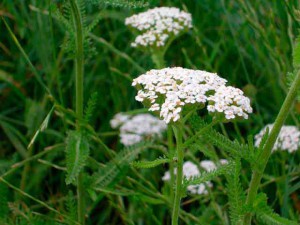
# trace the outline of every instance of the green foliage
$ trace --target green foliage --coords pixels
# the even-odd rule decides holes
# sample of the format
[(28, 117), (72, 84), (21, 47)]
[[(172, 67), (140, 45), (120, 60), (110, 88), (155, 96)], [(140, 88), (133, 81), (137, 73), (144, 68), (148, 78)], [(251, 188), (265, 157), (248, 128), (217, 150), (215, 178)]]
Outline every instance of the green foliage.
[[(288, 87), (292, 87), (291, 86), (293, 82), (296, 77), (297, 73), (297, 71), (293, 71), (295, 72), (288, 72), (286, 78), (286, 82)], [(297, 98), (296, 96), (297, 101), (300, 101), (300, 89), (297, 94)], [(299, 44), (300, 46), (300, 43)]]
[(8, 206), (8, 190), (7, 186), (2, 183), (0, 183), (0, 223), (4, 221), (7, 217), (8, 218), (9, 209)]
[(168, 157), (167, 159), (164, 155), (164, 157), (160, 157), (152, 161), (136, 161), (131, 163), (130, 165), (137, 168), (152, 168), (160, 165), (165, 163), (169, 163), (171, 161)]
[(227, 177), (226, 175), (227, 181), (227, 192), (229, 203), (229, 209), (231, 222), (233, 225), (237, 225), (242, 224), (243, 214), (244, 216), (243, 207), (244, 205), (245, 207), (245, 193), (241, 185), (240, 178), (239, 178), (241, 170), (241, 164), (239, 159), (237, 159), (236, 161), (235, 159), (235, 164), (228, 173)]
[(111, 161), (106, 164), (104, 168), (100, 168), (99, 171), (94, 174), (93, 175), (93, 187), (98, 187), (102, 188), (107, 186), (117, 177), (119, 173), (121, 173), (124, 168), (129, 165), (129, 163), (133, 161), (137, 156), (139, 154), (143, 151), (153, 146), (154, 145), (150, 142), (142, 142), (135, 145), (128, 147), (125, 148), (114, 157)]
[(124, 8), (144, 8), (149, 6), (149, 5), (146, 1), (142, 0), (89, 0), (87, 1), (93, 4), (103, 5), (101, 4), (103, 4), (107, 6), (117, 7)]
[[(221, 149), (224, 150), (230, 154), (234, 157), (240, 157), (244, 158), (249, 161), (251, 161), (251, 159), (249, 153), (249, 149), (248, 145), (244, 144), (240, 144), (237, 140), (232, 141), (230, 140), (225, 136), (221, 134), (215, 130), (211, 128), (208, 131), (204, 132), (202, 140), (212, 144)], [(207, 126), (207, 123), (198, 116), (192, 116), (189, 120), (189, 122), (195, 132), (199, 130), (205, 126)]]
[(84, 119), (87, 123), (91, 122), (92, 118), (93, 120), (93, 115), (95, 115), (95, 111), (97, 104), (97, 103), (99, 96), (97, 92), (94, 92), (89, 99), (89, 100), (85, 109), (84, 118)]
[(75, 197), (72, 191), (70, 189), (67, 196), (66, 206), (66, 210), (67, 208), (68, 215), (71, 220), (68, 221), (69, 225), (73, 225), (77, 218), (77, 203), (75, 199)]
[(265, 193), (260, 193), (256, 198), (254, 204), (253, 209), (254, 213), (255, 211), (256, 217), (260, 223), (267, 225), (283, 225), (281, 224), (288, 225), (294, 225), (299, 224), (295, 222), (282, 217), (276, 213), (274, 213), (272, 208), (267, 204), (267, 197)]
[[(26, 104), (25, 123), (27, 127), (27, 134), (28, 136), (32, 136), (36, 130), (37, 130), (40, 125), (43, 118), (44, 111), (40, 103), (37, 102), (32, 100), (28, 100), (27, 99)], [(34, 115), (36, 116), (33, 116)]]
[(294, 47), (293, 50), (293, 65), (294, 69), (298, 69), (300, 66), (300, 37), (297, 37), (295, 41)]
[(79, 131), (69, 131), (68, 135), (66, 139), (66, 161), (67, 169), (66, 180), (66, 184), (69, 184), (74, 182), (77, 178), (79, 174), (83, 169), (86, 163), (86, 161), (89, 155), (89, 143), (88, 139), (84, 133)]
[[(93, 201), (87, 201), (88, 224), (160, 224), (169, 221), (173, 188), (162, 183), (161, 177), (168, 166), (162, 164), (155, 169), (137, 171), (128, 166), (141, 152), (140, 161), (157, 158), (156, 152), (137, 149), (124, 153), (117, 140), (118, 132), (110, 130), (109, 121), (116, 112), (139, 109), (141, 105), (134, 100), (135, 90), (130, 86), (132, 78), (154, 67), (150, 55), (130, 47), (132, 36), (124, 23), (124, 17), (143, 11), (147, 7), (167, 6), (179, 8), (192, 13), (193, 29), (173, 42), (164, 59), (166, 66), (179, 66), (215, 72), (226, 79), (233, 86), (241, 88), (250, 97), (254, 112), (248, 119), (239, 124), (241, 140), (274, 120), (286, 93), (283, 81), (291, 84), (300, 66), (299, 39), (293, 40), (298, 34), (299, 22), (295, 18), (299, 12), (294, 10), (300, 6), (298, 1), (239, 0), (235, 1), (217, 1), (203, 0), (199, 1), (159, 0), (76, 0), (81, 12), (83, 21), (85, 63), (84, 96), (92, 102), (86, 103), (84, 127), (95, 142), (90, 142), (94, 163), (93, 168), (89, 162), (84, 174), (86, 191), (94, 187)], [(25, 192), (72, 218), (76, 217), (75, 193), (65, 197), (65, 173), (55, 168), (65, 169), (64, 151), (47, 152), (64, 138), (66, 130), (75, 125), (76, 115), (72, 110), (74, 106), (74, 66), (68, 59), (76, 56), (75, 45), (75, 28), (68, 0), (39, 1), (35, 0), (19, 1), (4, 0), (0, 2), (1, 17), (0, 52), (0, 88), (1, 113), (0, 118), (0, 174), (11, 171), (7, 179), (18, 188), (24, 167), (13, 167), (24, 160), (29, 164), (29, 172), (33, 174), (25, 183)], [(205, 155), (207, 159), (229, 158), (230, 162), (244, 157), (252, 167), (242, 160), (243, 166), (239, 168), (229, 168), (225, 174), (228, 180), (230, 214), (234, 222), (229, 221), (227, 199), (225, 195), (223, 175), (214, 180), (214, 186), (209, 195), (191, 196), (183, 199), (180, 219), (182, 224), (234, 224), (246, 213), (253, 213), (256, 217), (252, 224), (291, 224), (287, 220), (265, 208), (266, 200), (260, 193), (253, 206), (244, 206), (244, 193), (249, 185), (250, 171), (260, 155), (261, 149), (255, 147), (251, 135), (247, 141), (248, 145), (226, 138), (237, 136), (232, 124), (227, 124), (222, 134), (213, 129), (203, 134), (185, 150), (185, 156), (196, 162)], [(298, 169), (290, 172), (291, 162), (283, 161), (293, 157), (295, 169), (299, 167), (299, 153), (275, 152), (275, 163), (268, 164), (261, 189), (270, 197), (269, 205), (285, 216), (296, 221), (299, 217), (293, 191), (299, 190)], [(9, 195), (0, 193), (0, 209), (4, 197), (10, 206), (9, 217), (0, 225), (33, 224), (53, 225), (60, 224), (76, 224), (29, 199), (10, 190)], [(40, 133), (42, 120), (53, 103), (53, 96), (57, 106), (51, 117), (51, 129), (47, 129), (37, 139), (35, 133)], [(204, 121), (194, 121), (192, 128), (185, 126), (184, 137), (185, 141), (202, 127), (209, 124)], [(287, 119), (286, 124), (296, 124), (300, 122), (297, 107), (295, 112)], [(95, 89), (99, 94), (97, 106), (93, 104), (93, 93)], [(26, 147), (30, 141), (32, 147), (32, 157), (28, 156)], [(89, 37), (96, 43), (99, 54), (95, 58), (95, 48)], [(49, 97), (44, 95), (44, 89), (49, 93), (48, 87), (53, 95)], [(46, 150), (41, 161), (38, 153)], [(294, 60), (290, 60), (294, 42)], [(99, 184), (94, 185), (95, 178), (100, 178)], [(203, 109), (199, 113), (201, 116), (208, 113)], [(282, 75), (292, 70), (284, 80)], [(90, 182), (89, 174), (95, 174)], [(93, 125), (92, 129), (85, 121)], [(42, 160), (50, 164), (41, 164)]]
[[(53, 14), (59, 23), (63, 25), (64, 26), (66, 30), (68, 35), (67, 37), (67, 41), (63, 43), (62, 47), (63, 47), (65, 51), (69, 54), (69, 57), (74, 58), (76, 55), (76, 44), (75, 46), (76, 29), (74, 23), (74, 19), (71, 12), (71, 7), (69, 1), (65, 1), (62, 5), (61, 10), (60, 12), (59, 8), (55, 6), (57, 5), (53, 5), (52, 10), (53, 10)], [(85, 59), (87, 60), (96, 54), (94, 46), (92, 44), (90, 37), (88, 35), (91, 30), (96, 24), (94, 24), (92, 28), (87, 25), (86, 18), (86, 1), (84, 0), (77, 0), (76, 3), (80, 12), (79, 12), (81, 16), (81, 21), (83, 29), (83, 39), (84, 51)]]
[(184, 190), (188, 187), (186, 186), (200, 184), (205, 182), (210, 181), (216, 177), (221, 176), (219, 175), (227, 174), (231, 169), (234, 165), (234, 163), (228, 162), (230, 163), (220, 166), (213, 170), (208, 172), (206, 171), (202, 172), (200, 176), (196, 177), (194, 177), (191, 179), (185, 179), (183, 184), (184, 188)]
[(27, 149), (30, 149), (34, 143), (40, 132), (43, 132), (48, 126), (50, 119), (51, 116), (53, 111), (54, 111), (54, 106), (53, 106), (47, 115), (38, 129), (33, 136), (29, 144), (28, 145)]

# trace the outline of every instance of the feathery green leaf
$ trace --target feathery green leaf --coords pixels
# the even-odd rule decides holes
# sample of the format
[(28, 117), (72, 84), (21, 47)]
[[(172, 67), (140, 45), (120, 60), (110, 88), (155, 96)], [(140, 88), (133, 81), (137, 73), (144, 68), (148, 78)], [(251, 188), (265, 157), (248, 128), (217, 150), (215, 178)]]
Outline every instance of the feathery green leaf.
[(79, 131), (70, 131), (66, 140), (66, 159), (67, 169), (66, 180), (66, 184), (69, 184), (75, 181), (78, 175), (84, 167), (86, 163), (86, 161), (89, 155), (89, 144), (88, 139), (85, 134)]
[(169, 163), (170, 161), (170, 159), (165, 157), (160, 157), (152, 161), (136, 161), (131, 163), (130, 165), (137, 168), (152, 168), (160, 165), (165, 163)]

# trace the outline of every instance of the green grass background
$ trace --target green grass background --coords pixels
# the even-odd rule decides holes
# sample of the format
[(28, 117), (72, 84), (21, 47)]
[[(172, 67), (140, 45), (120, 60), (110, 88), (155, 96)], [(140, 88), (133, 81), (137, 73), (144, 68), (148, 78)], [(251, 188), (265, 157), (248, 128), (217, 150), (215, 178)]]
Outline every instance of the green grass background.
[[(249, 134), (255, 135), (264, 125), (274, 121), (286, 94), (286, 73), (292, 71), (292, 50), (299, 26), (298, 16), (299, 1), (267, 0), (215, 0), (163, 1), (151, 0), (150, 6), (174, 6), (186, 10), (192, 14), (194, 28), (174, 41), (166, 55), (166, 66), (178, 66), (215, 72), (229, 81), (230, 85), (243, 89), (251, 99), (254, 112), (247, 121), (235, 124), (226, 124), (225, 127), (230, 138), (238, 138), (241, 142)], [(118, 137), (110, 134), (109, 120), (118, 112), (142, 108), (134, 99), (136, 91), (131, 85), (131, 79), (154, 67), (151, 57), (147, 52), (131, 48), (130, 43), (135, 37), (124, 24), (124, 18), (145, 9), (127, 9), (107, 7), (103, 4), (99, 7), (88, 5), (86, 19), (88, 23), (100, 16), (100, 21), (92, 33), (89, 57), (85, 67), (84, 99), (86, 103), (93, 92), (98, 92), (99, 96), (93, 122), (95, 129), (109, 147), (119, 150)], [(35, 79), (33, 74), (25, 59), (17, 48), (1, 20), (0, 21), (0, 171), (5, 172), (9, 165), (26, 157), (27, 152), (26, 147), (51, 107), (51, 102)], [(63, 107), (74, 108), (74, 70), (71, 58), (61, 46), (67, 41), (67, 35), (63, 25), (49, 15), (50, 2), (60, 6), (60, 1), (16, 0), (3, 0), (0, 4), (0, 14), (6, 20), (40, 75)], [(99, 205), (94, 202), (90, 208), (91, 224), (160, 224), (163, 219), (167, 225), (168, 217), (165, 217), (168, 207), (158, 207), (149, 200), (134, 196), (125, 198), (118, 195), (102, 194)], [(265, 183), (282, 175), (278, 182), (265, 185), (262, 189), (269, 194), (270, 203), (279, 214), (295, 220), (299, 219), (299, 210), (298, 187), (292, 193), (297, 196), (292, 199), (289, 190), (293, 187), (300, 186), (297, 182), (299, 153), (292, 156), (285, 154), (272, 156), (266, 174)], [(27, 178), (25, 191), (53, 205), (58, 209), (65, 210), (64, 200), (67, 192), (63, 173), (36, 161), (30, 168), (32, 176)], [(226, 202), (223, 185), (212, 201), (207, 197), (194, 198), (184, 209), (199, 217), (203, 224), (219, 224), (220, 219), (228, 224), (227, 206), (221, 204)], [(70, 118), (55, 113), (47, 130), (41, 134), (32, 152), (37, 153), (48, 146), (63, 143)], [(160, 178), (165, 168), (160, 168), (151, 173), (143, 172), (158, 189), (162, 186)], [(95, 144), (92, 149), (92, 154), (99, 162), (104, 162), (108, 159), (100, 147)], [(64, 167), (64, 154), (62, 150), (46, 158)], [(294, 108), (286, 123), (299, 125), (299, 103), (298, 110)], [(20, 210), (27, 214), (26, 207), (30, 207), (34, 211), (44, 212), (34, 202), (24, 199), (27, 205)], [(18, 187), (22, 170), (18, 170), (9, 180)], [(12, 214), (15, 218), (23, 216), (14, 209)], [(250, 178), (246, 168), (244, 181)], [(7, 199), (13, 203), (16, 196)], [(286, 164), (290, 165), (289, 170), (285, 169)], [(130, 190), (130, 183), (124, 181)], [(289, 172), (297, 175), (288, 176)], [(137, 192), (142, 191), (137, 186)]]

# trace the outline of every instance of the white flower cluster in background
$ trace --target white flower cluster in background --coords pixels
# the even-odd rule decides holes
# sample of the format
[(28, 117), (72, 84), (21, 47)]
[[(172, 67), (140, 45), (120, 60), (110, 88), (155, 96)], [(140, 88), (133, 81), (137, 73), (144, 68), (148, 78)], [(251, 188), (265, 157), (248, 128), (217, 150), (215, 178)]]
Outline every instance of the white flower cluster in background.
[(130, 116), (123, 113), (119, 113), (115, 115), (111, 121), (110, 119), (110, 124), (113, 129), (115, 129), (119, 127), (127, 121), (130, 117)]
[(222, 113), (227, 120), (238, 118), (248, 118), (248, 113), (252, 112), (249, 99), (243, 95), (243, 92), (239, 89), (225, 85), (227, 81), (216, 74), (198, 70), (187, 69), (179, 67), (172, 68), (166, 68), (158, 70), (151, 70), (133, 80), (132, 85), (139, 89), (136, 100), (141, 102), (150, 103), (149, 111), (158, 111), (165, 122), (168, 123), (171, 121), (175, 122), (180, 118), (183, 107), (187, 105), (197, 104), (204, 107), (207, 102), (208, 104), (207, 110), (212, 113)]
[[(187, 179), (191, 179), (195, 177), (200, 176), (201, 174), (198, 167), (193, 163), (189, 161), (188, 161), (183, 164), (183, 176)], [(211, 182), (206, 182), (201, 184), (193, 185), (189, 185), (187, 188), (190, 193), (195, 194), (207, 194), (208, 192), (206, 188), (208, 187), (212, 187), (213, 186)], [(200, 167), (201, 167), (208, 172), (209, 172), (217, 168), (214, 162), (213, 162), (209, 160), (204, 160), (200, 162)], [(162, 178), (163, 181), (168, 181), (172, 178), (171, 177), (170, 171), (167, 171)], [(219, 164), (224, 164), (228, 163), (226, 159), (221, 159)], [(174, 174), (178, 173), (177, 172), (176, 167), (174, 170)]]
[(137, 36), (135, 40), (131, 45), (133, 47), (145, 47), (150, 46), (159, 47), (164, 46), (169, 38), (176, 36), (192, 27), (192, 21), (191, 14), (174, 7), (157, 7), (144, 12), (140, 13), (127, 18), (126, 19), (124, 24), (128, 26), (138, 30), (141, 34)]
[[(292, 152), (297, 151), (300, 146), (300, 130), (295, 126), (282, 126), (282, 127), (276, 141), (272, 150), (274, 151), (279, 150), (285, 150), (291, 153)], [(263, 136), (268, 128), (270, 133), (273, 127), (273, 124), (268, 124), (256, 135), (255, 136), (255, 146), (258, 147), (261, 141)]]
[(117, 113), (114, 117), (110, 122), (112, 128), (120, 127), (120, 141), (123, 145), (128, 146), (135, 144), (142, 141), (146, 138), (152, 137), (153, 138), (157, 138), (161, 137), (162, 133), (166, 130), (167, 126), (165, 122), (149, 114), (140, 114), (132, 116), (121, 113)]

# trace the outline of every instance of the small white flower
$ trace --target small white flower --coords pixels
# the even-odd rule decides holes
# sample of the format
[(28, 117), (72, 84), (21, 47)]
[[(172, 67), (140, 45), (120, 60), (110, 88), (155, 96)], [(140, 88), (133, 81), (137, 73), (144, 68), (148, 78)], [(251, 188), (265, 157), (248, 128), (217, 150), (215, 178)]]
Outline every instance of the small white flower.
[[(167, 126), (165, 122), (149, 114), (137, 114), (139, 115), (131, 116), (127, 115), (127, 117), (121, 117), (123, 120), (122, 121), (120, 128), (120, 141), (123, 145), (128, 146), (135, 144), (142, 141), (143, 140), (147, 137), (161, 137), (162, 133), (166, 130)], [(114, 117), (115, 122), (116, 120), (115, 117), (119, 118), (120, 118), (120, 116), (125, 114), (119, 113)], [(117, 122), (110, 123), (114, 125), (117, 124), (115, 123)], [(117, 126), (111, 126), (114, 128)]]
[(141, 34), (137, 36), (135, 40), (131, 45), (133, 47), (145, 47), (149, 46), (156, 47), (160, 47), (164, 46), (169, 38), (176, 36), (192, 27), (192, 21), (191, 14), (181, 11), (177, 8), (173, 7), (157, 7), (141, 13), (134, 15), (130, 17), (125, 19), (125, 25), (133, 28), (141, 32)]
[[(272, 150), (274, 151), (279, 150), (285, 150), (291, 153), (299, 149), (300, 145), (300, 130), (295, 126), (282, 126), (281, 130), (276, 141)], [(273, 124), (269, 124), (264, 127), (255, 137), (255, 146), (258, 147), (261, 141), (263, 136), (268, 128), (270, 133), (273, 127)]]

